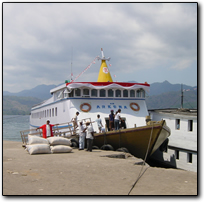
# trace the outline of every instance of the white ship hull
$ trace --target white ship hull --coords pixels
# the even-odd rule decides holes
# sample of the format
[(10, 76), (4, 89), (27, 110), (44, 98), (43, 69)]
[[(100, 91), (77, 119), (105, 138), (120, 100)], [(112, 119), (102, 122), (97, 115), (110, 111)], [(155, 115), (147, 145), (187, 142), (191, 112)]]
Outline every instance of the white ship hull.
[[(107, 120), (109, 116), (111, 108), (116, 112), (120, 107), (122, 116), (126, 121), (126, 127), (129, 128), (137, 126), (144, 126), (146, 123), (145, 118), (148, 114), (146, 104), (144, 99), (113, 99), (105, 99), (95, 98), (91, 99), (91, 98), (87, 99), (83, 98), (69, 98), (65, 99), (62, 99), (56, 102), (51, 102), (52, 99), (49, 100), (42, 105), (37, 106), (31, 110), (30, 123), (31, 128), (36, 128), (46, 123), (46, 120), (49, 119), (52, 124), (70, 122), (75, 115), (78, 110), (80, 114), (79, 113), (78, 120), (89, 118), (93, 121), (95, 121), (97, 117), (97, 114), (100, 114), (104, 126), (106, 125), (105, 120)], [(92, 109), (88, 112), (83, 112), (80, 107), (84, 103), (89, 103)], [(140, 107), (140, 111), (133, 111), (130, 107), (130, 103), (137, 103)], [(98, 131), (97, 125), (93, 124), (95, 131)], [(39, 114), (37, 118), (32, 114), (38, 114)], [(44, 115), (46, 110), (46, 116)]]

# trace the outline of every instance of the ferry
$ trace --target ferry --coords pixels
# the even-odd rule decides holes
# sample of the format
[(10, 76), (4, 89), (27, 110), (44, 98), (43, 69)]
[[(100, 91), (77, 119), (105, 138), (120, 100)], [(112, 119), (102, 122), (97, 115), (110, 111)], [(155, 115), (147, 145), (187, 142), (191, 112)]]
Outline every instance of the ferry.
[[(31, 129), (35, 129), (46, 123), (46, 120), (49, 119), (51, 124), (59, 124), (55, 130), (59, 131), (55, 134), (70, 138), (75, 135), (75, 139), (77, 139), (77, 131), (74, 130), (72, 121), (76, 114), (76, 112), (79, 112), (78, 120), (82, 120), (84, 124), (88, 120), (90, 120), (95, 132), (94, 137), (94, 146), (101, 148), (105, 146), (109, 146), (115, 150), (122, 149), (129, 152), (135, 156), (146, 160), (159, 148), (163, 148), (167, 146), (166, 144), (167, 140), (171, 133), (170, 129), (166, 124), (165, 120), (161, 120), (153, 121), (150, 119), (145, 100), (146, 92), (149, 92), (150, 86), (147, 82), (143, 83), (113, 82), (107, 63), (111, 58), (105, 58), (102, 48), (101, 50), (102, 57), (97, 56), (94, 60), (84, 71), (90, 67), (90, 65), (95, 64), (95, 60), (100, 60), (101, 64), (97, 82), (76, 82), (76, 80), (67, 81), (63, 84), (51, 90), (50, 89), (51, 98), (37, 105), (32, 107), (30, 117), (30, 125)], [(119, 109), (121, 109), (121, 117), (123, 121), (120, 125), (120, 129), (111, 131), (109, 127), (109, 116), (111, 109), (115, 112)], [(106, 129), (99, 133), (96, 121), (98, 113)]]

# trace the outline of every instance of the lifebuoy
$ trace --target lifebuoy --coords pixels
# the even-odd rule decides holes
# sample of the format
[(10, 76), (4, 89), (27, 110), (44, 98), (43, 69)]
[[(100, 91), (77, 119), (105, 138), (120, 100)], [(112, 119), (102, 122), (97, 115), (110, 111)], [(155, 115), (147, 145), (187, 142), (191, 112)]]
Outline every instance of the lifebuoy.
[[(140, 106), (136, 103), (130, 103), (130, 108), (134, 111), (139, 111), (140, 110)], [(137, 108), (132, 107), (135, 105)]]
[[(80, 107), (81, 111), (85, 112), (89, 112), (91, 109), (91, 105), (87, 103), (84, 103), (80, 105)], [(83, 109), (84, 106), (88, 106), (88, 109)]]

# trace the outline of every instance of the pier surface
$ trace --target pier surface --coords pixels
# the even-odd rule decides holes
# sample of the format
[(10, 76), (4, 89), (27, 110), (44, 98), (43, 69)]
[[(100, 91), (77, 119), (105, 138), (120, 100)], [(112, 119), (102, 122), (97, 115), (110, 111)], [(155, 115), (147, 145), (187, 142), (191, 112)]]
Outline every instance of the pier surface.
[[(72, 153), (50, 154), (31, 155), (27, 153), (22, 146), (21, 142), (3, 141), (3, 195), (87, 195), (126, 195), (130, 192), (130, 195), (197, 195), (197, 173), (183, 170), (169, 169), (150, 167), (148, 165), (142, 166), (142, 159), (139, 159), (132, 156), (125, 158), (111, 158), (113, 155), (120, 154), (119, 152), (94, 150), (92, 152), (80, 151), (77, 149), (73, 149)], [(133, 185), (137, 179), (141, 170), (145, 172), (136, 184), (134, 188), (130, 191)]]

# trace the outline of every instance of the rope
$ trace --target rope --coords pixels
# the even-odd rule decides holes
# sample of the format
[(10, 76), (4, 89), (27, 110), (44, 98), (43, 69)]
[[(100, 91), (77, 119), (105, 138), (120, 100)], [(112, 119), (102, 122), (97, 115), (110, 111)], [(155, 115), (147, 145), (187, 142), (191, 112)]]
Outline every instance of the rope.
[(143, 159), (143, 164), (139, 174), (135, 182), (129, 192), (128, 194), (129, 196), (132, 190), (135, 186), (139, 180), (143, 175), (149, 167), (148, 167), (144, 170), (142, 174), (141, 173), (144, 167), (147, 156), (149, 150), (150, 144), (152, 137), (153, 129), (153, 125), (152, 123), (152, 128), (150, 137), (147, 149), (144, 160)]
[(188, 103), (193, 110), (195, 108), (193, 107), (192, 106), (188, 101), (188, 100), (185, 99), (185, 96), (184, 99), (185, 100), (187, 101), (187, 105)]

